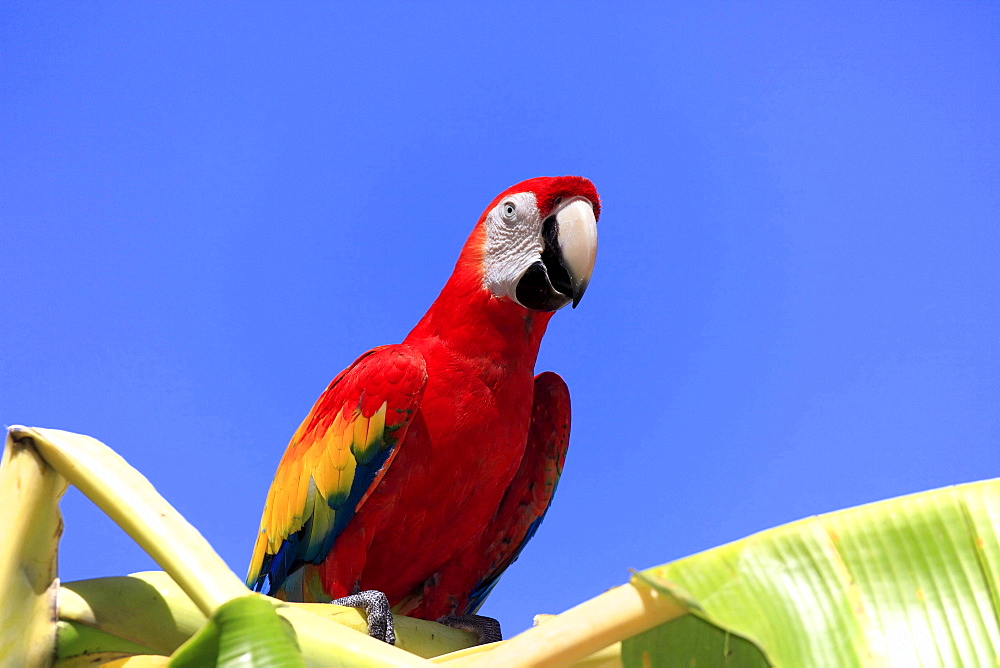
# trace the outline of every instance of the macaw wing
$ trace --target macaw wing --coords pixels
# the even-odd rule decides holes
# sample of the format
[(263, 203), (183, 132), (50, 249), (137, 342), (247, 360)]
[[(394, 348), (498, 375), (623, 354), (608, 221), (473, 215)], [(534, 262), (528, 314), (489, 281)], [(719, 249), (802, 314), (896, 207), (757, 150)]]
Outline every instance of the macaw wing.
[(569, 391), (561, 376), (551, 372), (545, 372), (535, 377), (532, 415), (524, 458), (512, 483), (502, 500), (494, 520), (484, 533), (485, 558), (489, 564), (487, 571), (471, 592), (464, 609), (458, 614), (472, 614), (480, 608), (506, 568), (512, 564), (540, 525), (551, 503), (564, 463), (569, 441), (571, 411)]
[(293, 436), (280, 462), (268, 494), (246, 581), (253, 590), (271, 593), (278, 591), (288, 576), (305, 564), (319, 564), (329, 553), (336, 538), (368, 497), (368, 493), (379, 483), (390, 464), (418, 406), (427, 377), (425, 361), (419, 351), (407, 344), (378, 347), (364, 354), (334, 379), (320, 397)]

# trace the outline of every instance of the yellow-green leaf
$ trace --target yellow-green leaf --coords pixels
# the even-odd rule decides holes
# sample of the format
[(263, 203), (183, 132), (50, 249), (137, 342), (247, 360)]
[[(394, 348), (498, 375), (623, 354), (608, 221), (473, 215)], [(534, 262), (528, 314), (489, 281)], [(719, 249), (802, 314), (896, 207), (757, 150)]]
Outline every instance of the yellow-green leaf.
[(43, 665), (53, 654), (56, 638), (55, 611), (58, 586), (56, 567), (57, 545), (62, 532), (62, 519), (57, 505), (66, 488), (66, 480), (39, 456), (30, 437), (11, 433), (7, 437), (0, 467), (0, 601), (0, 662), (16, 665)]
[(178, 668), (197, 668), (201, 666), (218, 666), (223, 668), (234, 666), (306, 666), (296, 640), (295, 633), (290, 624), (279, 616), (272, 605), (263, 597), (250, 595), (227, 602), (219, 607), (203, 628), (175, 652), (169, 665)]
[[(912, 495), (811, 518), (776, 528), (639, 574), (636, 579), (664, 593), (683, 591), (689, 598), (688, 610), (707, 624), (681, 617), (622, 643), (625, 665), (685, 665), (697, 658), (697, 665), (761, 665), (762, 659), (775, 666), (997, 665), (1000, 654), (1000, 625), (998, 621), (998, 520), (1000, 516), (1000, 480), (990, 480)], [(734, 662), (734, 651), (746, 652), (743, 660)], [(759, 649), (759, 656), (748, 648), (750, 642)]]

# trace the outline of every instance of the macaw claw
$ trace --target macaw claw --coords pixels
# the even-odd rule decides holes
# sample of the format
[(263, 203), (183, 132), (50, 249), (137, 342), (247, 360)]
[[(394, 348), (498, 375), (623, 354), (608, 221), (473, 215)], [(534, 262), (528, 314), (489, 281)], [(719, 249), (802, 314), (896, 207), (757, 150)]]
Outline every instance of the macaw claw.
[(370, 636), (394, 646), (396, 640), (391, 609), (387, 597), (383, 592), (376, 590), (366, 590), (331, 601), (332, 604), (361, 609), (365, 611)]
[(477, 634), (479, 645), (502, 641), (501, 627), (499, 621), (490, 617), (470, 614), (468, 615), (449, 615), (438, 620), (441, 624)]

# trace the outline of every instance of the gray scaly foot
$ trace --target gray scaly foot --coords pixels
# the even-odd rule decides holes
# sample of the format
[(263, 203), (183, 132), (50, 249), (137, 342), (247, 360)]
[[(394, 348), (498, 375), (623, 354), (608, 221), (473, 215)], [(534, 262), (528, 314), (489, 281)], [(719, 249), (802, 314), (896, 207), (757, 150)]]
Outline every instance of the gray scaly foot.
[(391, 645), (395, 644), (395, 635), (391, 610), (387, 598), (383, 592), (376, 590), (366, 590), (331, 601), (332, 604), (348, 607), (363, 609), (366, 614), (370, 636), (383, 641)]
[(493, 618), (477, 615), (450, 615), (442, 618), (438, 622), (450, 627), (468, 631), (476, 634), (479, 640), (479, 644), (484, 644), (502, 641), (502, 635), (499, 621)]

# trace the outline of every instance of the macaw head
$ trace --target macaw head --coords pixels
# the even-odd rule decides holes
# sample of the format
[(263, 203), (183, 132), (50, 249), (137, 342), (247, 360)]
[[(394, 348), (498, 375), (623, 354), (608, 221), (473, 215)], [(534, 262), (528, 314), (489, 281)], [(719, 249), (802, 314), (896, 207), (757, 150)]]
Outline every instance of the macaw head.
[(484, 286), (494, 297), (507, 298), (528, 309), (547, 312), (555, 311), (570, 303), (576, 307), (589, 284), (597, 253), (597, 221), (600, 210), (599, 196), (593, 184), (586, 178), (574, 176), (532, 178), (512, 186), (498, 196), (483, 213), (477, 230), (483, 235), (482, 264)]

